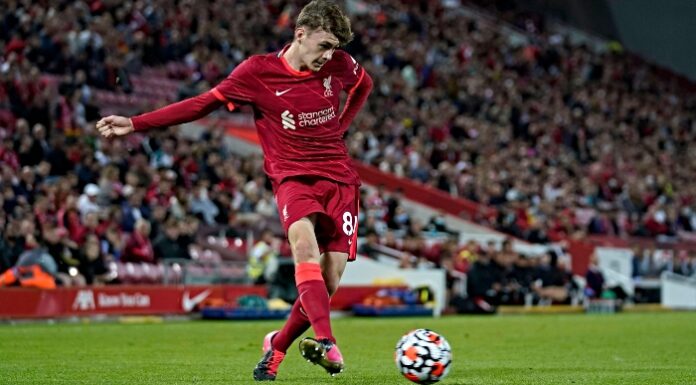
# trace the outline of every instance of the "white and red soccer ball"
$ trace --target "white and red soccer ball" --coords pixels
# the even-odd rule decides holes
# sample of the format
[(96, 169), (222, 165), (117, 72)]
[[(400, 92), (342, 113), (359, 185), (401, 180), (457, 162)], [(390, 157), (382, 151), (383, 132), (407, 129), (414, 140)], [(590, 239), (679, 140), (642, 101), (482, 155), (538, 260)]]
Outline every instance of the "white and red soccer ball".
[(402, 337), (396, 346), (395, 357), (396, 365), (399, 370), (405, 377), (413, 382), (420, 384), (432, 384), (446, 377), (451, 366), (452, 355), (450, 345), (444, 337), (433, 331), (426, 329), (418, 329), (410, 332)]

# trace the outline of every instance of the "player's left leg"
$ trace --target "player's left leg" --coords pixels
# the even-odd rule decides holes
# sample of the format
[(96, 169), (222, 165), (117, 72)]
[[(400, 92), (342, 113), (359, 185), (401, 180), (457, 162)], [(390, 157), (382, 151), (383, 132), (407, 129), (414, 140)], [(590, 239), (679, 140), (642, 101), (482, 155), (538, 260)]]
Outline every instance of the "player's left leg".
[(295, 263), (295, 278), (298, 291), (298, 298), (284, 327), (277, 333), (268, 333), (264, 339), (264, 355), (255, 368), (253, 374), (255, 381), (271, 381), (276, 379), (279, 365), (283, 361), (288, 345), (311, 324), (314, 328), (316, 335), (333, 337), (330, 327), (329, 316), (329, 299), (327, 290), (324, 284), (320, 266), (321, 256), (314, 229), (316, 213), (292, 222), (287, 231)]
[[(313, 338), (307, 337), (300, 342), (300, 351), (304, 358), (313, 363), (322, 366), (329, 374), (334, 375), (343, 371), (344, 367), (343, 357), (336, 343), (336, 341), (328, 338)], [(340, 280), (345, 269), (349, 254), (341, 252), (327, 252), (323, 254), (320, 263), (323, 277), (330, 297), (334, 294), (338, 288)]]

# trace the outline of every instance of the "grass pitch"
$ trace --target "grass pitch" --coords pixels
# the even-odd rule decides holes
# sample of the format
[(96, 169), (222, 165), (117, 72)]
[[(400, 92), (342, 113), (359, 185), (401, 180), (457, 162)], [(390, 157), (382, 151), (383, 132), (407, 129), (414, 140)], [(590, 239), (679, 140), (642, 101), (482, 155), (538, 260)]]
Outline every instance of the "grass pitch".
[[(676, 313), (600, 315), (547, 315), (423, 318), (344, 318), (335, 320), (333, 326), (346, 362), (346, 372), (332, 379), (321, 368), (302, 361), (296, 347), (292, 347), (280, 369), (276, 384), (409, 384), (396, 370), (393, 360), (394, 346), (403, 333), (415, 328), (430, 328), (444, 335), (453, 348), (453, 367), (443, 384), (696, 384), (696, 313)], [(252, 384), (252, 368), (261, 356), (260, 343), (265, 333), (282, 325), (276, 321), (250, 322), (218, 322), (197, 321), (154, 324), (120, 324), (116, 323), (0, 325), (0, 384)]]

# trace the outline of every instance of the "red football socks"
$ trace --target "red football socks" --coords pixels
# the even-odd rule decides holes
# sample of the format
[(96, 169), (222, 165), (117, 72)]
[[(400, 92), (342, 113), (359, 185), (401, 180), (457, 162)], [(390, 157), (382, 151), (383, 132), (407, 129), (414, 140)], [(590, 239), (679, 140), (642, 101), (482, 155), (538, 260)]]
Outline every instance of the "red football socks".
[(329, 296), (321, 272), (319, 264), (306, 262), (297, 264), (295, 273), (296, 285), (298, 289), (298, 298), (314, 330), (317, 339), (323, 338), (327, 338), (335, 343), (330, 323)]
[(272, 341), (273, 349), (278, 351), (285, 352), (293, 342), (296, 339), (309, 328), (310, 324), (309, 320), (301, 308), (301, 302), (298, 297), (291, 310), (290, 315), (283, 327), (274, 337)]

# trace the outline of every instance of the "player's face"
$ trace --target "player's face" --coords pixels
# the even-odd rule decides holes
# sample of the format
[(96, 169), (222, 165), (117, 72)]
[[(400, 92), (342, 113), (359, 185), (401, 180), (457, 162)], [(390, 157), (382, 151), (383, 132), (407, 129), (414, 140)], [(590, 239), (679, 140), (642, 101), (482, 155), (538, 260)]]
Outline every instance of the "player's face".
[(303, 31), (297, 35), (300, 43), (300, 51), (302, 63), (309, 69), (313, 71), (319, 71), (321, 68), (332, 56), (340, 41), (332, 34), (320, 29), (312, 31)]

